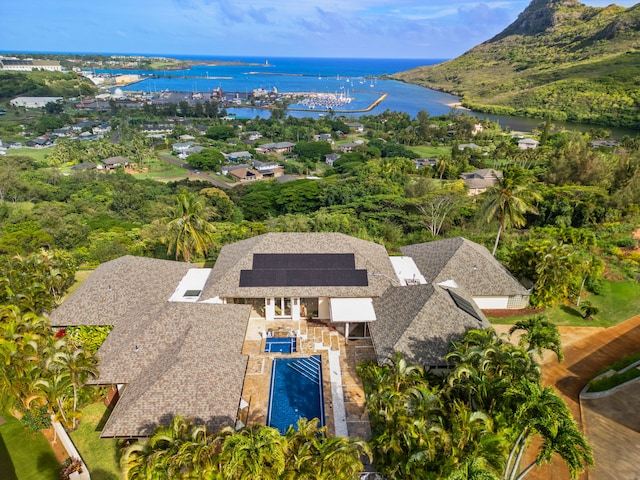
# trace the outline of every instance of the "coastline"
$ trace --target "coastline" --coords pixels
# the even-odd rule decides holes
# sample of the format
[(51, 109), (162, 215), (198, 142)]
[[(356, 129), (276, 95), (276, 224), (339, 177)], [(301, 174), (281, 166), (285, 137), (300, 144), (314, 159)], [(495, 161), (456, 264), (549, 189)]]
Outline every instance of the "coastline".
[(452, 108), (461, 110), (472, 111), (471, 109), (463, 106), (461, 102), (448, 102), (444, 104)]

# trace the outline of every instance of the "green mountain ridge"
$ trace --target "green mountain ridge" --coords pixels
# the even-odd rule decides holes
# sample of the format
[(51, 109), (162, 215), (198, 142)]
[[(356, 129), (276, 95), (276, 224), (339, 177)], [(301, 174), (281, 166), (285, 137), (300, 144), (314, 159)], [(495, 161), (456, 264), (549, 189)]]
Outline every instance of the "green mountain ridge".
[(481, 112), (544, 118), (549, 115), (554, 119), (613, 126), (640, 127), (640, 4), (628, 8), (612, 5), (603, 8), (585, 6), (576, 0), (533, 0), (511, 25), (497, 35), (455, 59), (433, 66), (421, 67), (393, 75), (395, 79), (447, 92), (461, 97), (463, 105)]

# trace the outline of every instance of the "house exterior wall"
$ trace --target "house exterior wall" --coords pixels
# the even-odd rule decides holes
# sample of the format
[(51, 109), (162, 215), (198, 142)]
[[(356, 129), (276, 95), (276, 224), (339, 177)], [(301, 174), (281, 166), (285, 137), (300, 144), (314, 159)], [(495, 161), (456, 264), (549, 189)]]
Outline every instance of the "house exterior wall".
[(327, 297), (320, 297), (318, 300), (318, 318), (323, 319), (329, 319), (330, 317), (330, 305), (329, 298)]
[(474, 296), (473, 299), (476, 303), (480, 309), (507, 309), (509, 297), (505, 296), (489, 297), (478, 297)]
[(265, 316), (267, 320), (274, 320), (275, 318), (275, 299), (273, 298), (267, 298), (265, 301), (266, 305), (265, 306)]
[(530, 299), (529, 295), (514, 295), (509, 297), (507, 309), (523, 309), (529, 307), (529, 299)]

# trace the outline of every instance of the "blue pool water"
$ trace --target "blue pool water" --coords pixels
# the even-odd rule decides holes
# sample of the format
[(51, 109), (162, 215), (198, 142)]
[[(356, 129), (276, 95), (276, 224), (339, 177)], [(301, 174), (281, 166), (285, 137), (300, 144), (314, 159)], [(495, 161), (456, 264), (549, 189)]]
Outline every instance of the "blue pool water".
[(286, 338), (267, 338), (265, 346), (265, 352), (270, 352), (287, 353), (291, 353), (296, 351), (296, 337), (288, 337)]
[(295, 426), (300, 418), (310, 419), (319, 418), (321, 427), (325, 425), (322, 385), (321, 358), (318, 354), (310, 357), (273, 360), (270, 397), (267, 418), (267, 425), (276, 428), (284, 434), (291, 424)]

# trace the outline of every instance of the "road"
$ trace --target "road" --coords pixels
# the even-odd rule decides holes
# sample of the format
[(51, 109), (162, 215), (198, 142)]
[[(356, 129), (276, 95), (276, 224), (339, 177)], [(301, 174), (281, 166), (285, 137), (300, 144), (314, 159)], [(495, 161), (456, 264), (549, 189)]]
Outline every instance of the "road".
[[(586, 384), (604, 368), (618, 360), (640, 351), (640, 314), (622, 323), (605, 329), (594, 328), (592, 334), (585, 334), (586, 328), (559, 327), (562, 337), (565, 330), (568, 334), (577, 329), (571, 343), (565, 344), (563, 337), (563, 349), (565, 360), (560, 364), (553, 355), (545, 355), (542, 364), (542, 381), (544, 385), (553, 385), (566, 402), (577, 422), (582, 428), (593, 447), (596, 468), (580, 476), (580, 480), (634, 480), (640, 478), (637, 467), (638, 451), (640, 451), (640, 433), (629, 428), (615, 419), (624, 416), (638, 417), (637, 400), (631, 408), (627, 402), (618, 401), (617, 404), (600, 402), (599, 408), (595, 408), (594, 402), (580, 403), (579, 394)], [(526, 478), (532, 480), (562, 480), (569, 479), (568, 471), (559, 457), (554, 455), (553, 463), (533, 470)], [(522, 463), (525, 465), (532, 460), (532, 449)]]

